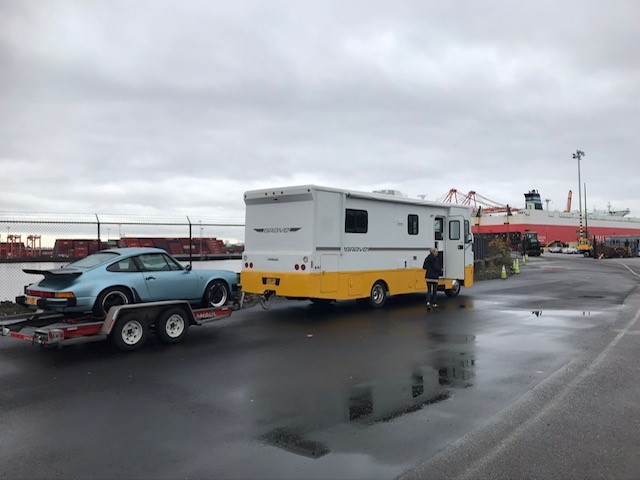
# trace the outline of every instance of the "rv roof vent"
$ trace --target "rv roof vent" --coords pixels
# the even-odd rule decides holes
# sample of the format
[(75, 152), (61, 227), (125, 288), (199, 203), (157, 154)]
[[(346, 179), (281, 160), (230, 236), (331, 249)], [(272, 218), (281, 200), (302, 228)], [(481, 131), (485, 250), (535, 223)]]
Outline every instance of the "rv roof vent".
[(394, 196), (406, 198), (408, 198), (408, 195), (398, 190), (386, 189), (382, 190), (377, 190), (372, 193), (376, 193)]

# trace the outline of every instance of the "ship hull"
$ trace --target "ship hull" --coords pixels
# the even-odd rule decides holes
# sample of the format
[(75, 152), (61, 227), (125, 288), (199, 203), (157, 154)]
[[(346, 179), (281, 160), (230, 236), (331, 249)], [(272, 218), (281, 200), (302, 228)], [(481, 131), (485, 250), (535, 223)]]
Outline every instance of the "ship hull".
[[(560, 241), (564, 243), (574, 243), (578, 240), (580, 229), (580, 219), (577, 212), (566, 212), (526, 209), (514, 213), (510, 216), (502, 215), (486, 215), (479, 217), (474, 217), (472, 231), (476, 234), (491, 233), (536, 232), (539, 240), (543, 246), (555, 241)], [(583, 230), (588, 238), (595, 238), (601, 242), (606, 237), (640, 235), (640, 219), (608, 216), (593, 216), (589, 214), (588, 218), (583, 223)]]

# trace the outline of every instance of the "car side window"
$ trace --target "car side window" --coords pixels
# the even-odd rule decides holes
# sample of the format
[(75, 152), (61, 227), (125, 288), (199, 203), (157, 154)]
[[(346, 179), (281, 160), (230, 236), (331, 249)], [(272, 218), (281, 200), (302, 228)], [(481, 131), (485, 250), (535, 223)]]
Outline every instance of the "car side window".
[(138, 271), (134, 261), (130, 257), (119, 261), (107, 267), (107, 271), (114, 272), (134, 272)]
[(139, 256), (138, 258), (142, 266), (145, 271), (167, 271), (171, 270), (171, 268), (163, 254), (154, 254), (144, 254)]
[(183, 270), (183, 269), (182, 265), (172, 258), (166, 255), (163, 255), (168, 265), (170, 270)]

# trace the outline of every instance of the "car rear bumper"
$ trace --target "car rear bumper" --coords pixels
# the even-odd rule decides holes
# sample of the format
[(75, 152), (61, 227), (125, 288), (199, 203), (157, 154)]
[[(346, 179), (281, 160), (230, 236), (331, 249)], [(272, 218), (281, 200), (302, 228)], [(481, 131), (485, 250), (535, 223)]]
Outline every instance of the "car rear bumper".
[(24, 295), (16, 297), (16, 303), (23, 306), (32, 307), (49, 310), (58, 310), (76, 307), (77, 306), (77, 302), (76, 298), (51, 298), (39, 297), (28, 295)]

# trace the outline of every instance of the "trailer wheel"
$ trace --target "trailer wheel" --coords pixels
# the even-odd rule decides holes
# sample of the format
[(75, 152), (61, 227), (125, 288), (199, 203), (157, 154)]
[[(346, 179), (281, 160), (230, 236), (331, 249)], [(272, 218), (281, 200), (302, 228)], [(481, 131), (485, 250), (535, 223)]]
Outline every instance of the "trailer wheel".
[(189, 325), (189, 319), (184, 310), (180, 308), (171, 308), (162, 312), (155, 324), (155, 332), (160, 341), (166, 344), (174, 344), (180, 342), (186, 335)]
[(101, 292), (97, 298), (93, 308), (93, 313), (97, 316), (102, 316), (106, 315), (111, 307), (133, 303), (133, 299), (130, 293), (126, 289), (119, 287), (106, 288), (103, 292)]
[(229, 298), (229, 288), (224, 280), (214, 280), (208, 285), (204, 294), (204, 298), (203, 303), (204, 307), (211, 307), (218, 308), (224, 306), (227, 302)]
[(445, 294), (449, 297), (456, 297), (460, 293), (461, 287), (460, 282), (457, 280), (453, 280), (451, 289), (445, 289)]
[(116, 347), (121, 350), (126, 351), (134, 350), (142, 346), (146, 341), (148, 334), (148, 326), (141, 316), (135, 313), (127, 313), (117, 320), (111, 333), (111, 338)]
[(369, 305), (374, 308), (379, 308), (383, 307), (386, 301), (387, 295), (387, 290), (385, 284), (380, 281), (376, 281), (372, 287), (371, 292), (369, 298)]

